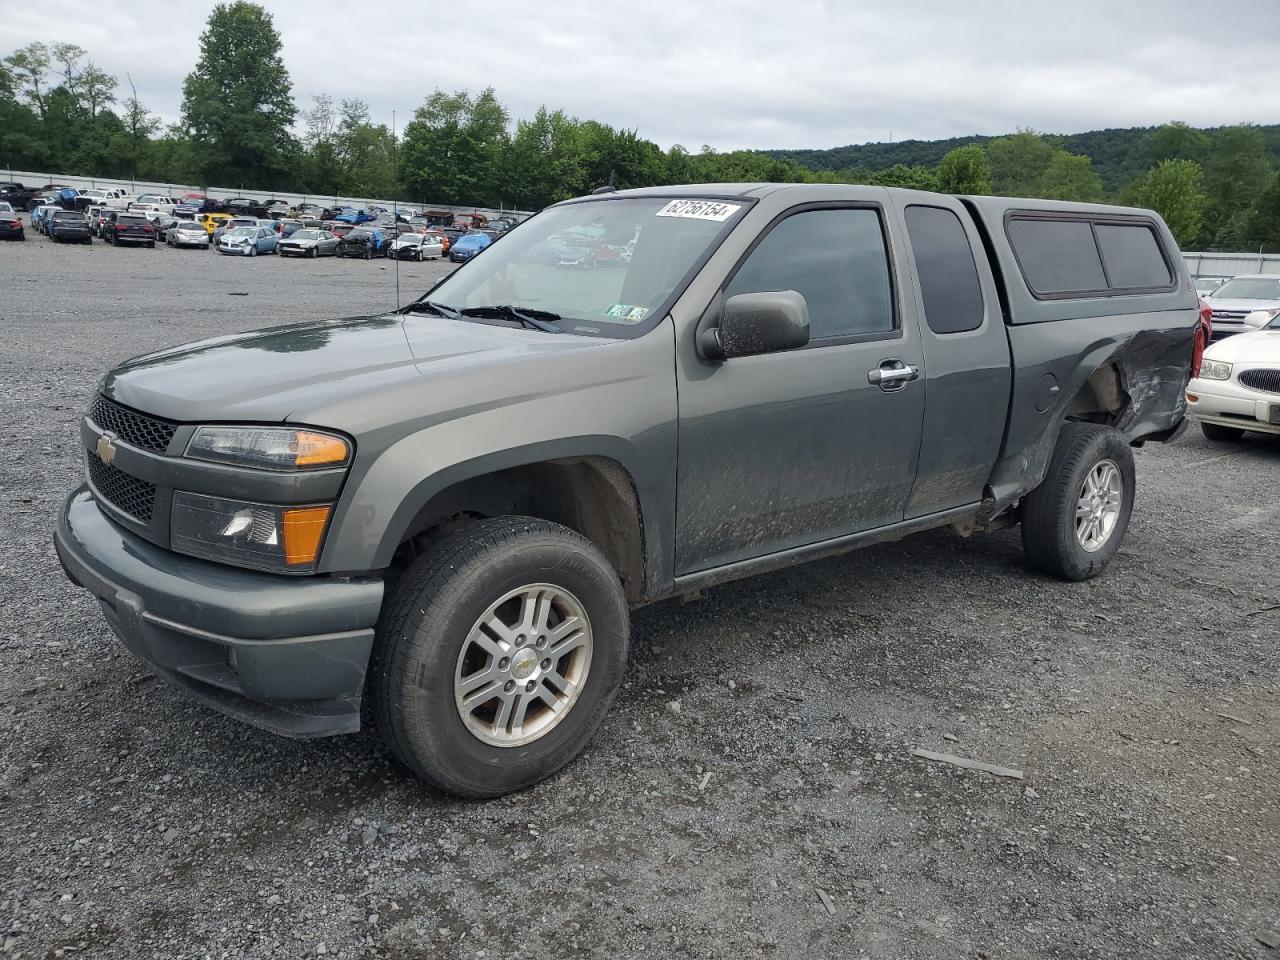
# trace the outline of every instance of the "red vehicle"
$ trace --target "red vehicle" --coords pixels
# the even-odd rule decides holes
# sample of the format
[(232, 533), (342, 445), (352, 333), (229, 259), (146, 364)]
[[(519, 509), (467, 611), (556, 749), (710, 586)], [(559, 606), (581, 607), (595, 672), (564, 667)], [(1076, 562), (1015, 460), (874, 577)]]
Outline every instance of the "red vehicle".
[(1199, 307), (1199, 322), (1193, 343), (1193, 350), (1190, 376), (1194, 378), (1199, 376), (1201, 366), (1205, 349), (1212, 340), (1212, 308), (1202, 297), (1198, 299)]

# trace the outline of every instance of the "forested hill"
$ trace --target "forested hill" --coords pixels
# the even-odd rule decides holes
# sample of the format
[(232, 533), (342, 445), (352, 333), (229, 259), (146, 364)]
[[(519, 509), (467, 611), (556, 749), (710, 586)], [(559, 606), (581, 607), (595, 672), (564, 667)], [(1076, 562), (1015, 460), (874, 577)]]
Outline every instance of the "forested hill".
[[(827, 149), (772, 150), (762, 151), (771, 158), (793, 162), (814, 171), (860, 170), (873, 171), (884, 170), (899, 164), (907, 166), (935, 166), (951, 149), (972, 144), (983, 146), (997, 138), (986, 136), (970, 136), (931, 141), (910, 140), (852, 145)], [(1114, 191), (1145, 172), (1149, 165), (1144, 154), (1145, 141), (1156, 127), (1137, 127), (1099, 130), (1067, 135), (1044, 134), (1044, 138), (1070, 153), (1089, 156), (1108, 193)], [(1280, 124), (1256, 127), (1264, 136), (1273, 160), (1280, 162)], [(1207, 128), (1206, 132), (1211, 134), (1220, 128)]]

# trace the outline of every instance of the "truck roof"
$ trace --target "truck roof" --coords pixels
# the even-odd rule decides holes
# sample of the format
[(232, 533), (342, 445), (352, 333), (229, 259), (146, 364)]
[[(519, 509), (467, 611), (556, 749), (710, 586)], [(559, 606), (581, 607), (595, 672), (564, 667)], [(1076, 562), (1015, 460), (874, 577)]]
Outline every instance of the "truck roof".
[[(574, 198), (562, 202), (571, 203), (613, 198), (674, 197), (707, 197), (719, 199), (746, 198), (757, 199), (780, 192), (795, 193), (798, 203), (809, 197), (814, 200), (832, 199), (846, 196), (856, 200), (856, 194), (894, 195), (902, 199), (920, 200), (940, 194), (915, 189), (857, 184), (823, 183), (706, 183), (629, 189)], [(987, 218), (997, 218), (1009, 209), (1092, 213), (1123, 216), (1151, 215), (1151, 210), (1113, 205), (1027, 198), (974, 195), (950, 195), (970, 203)]]

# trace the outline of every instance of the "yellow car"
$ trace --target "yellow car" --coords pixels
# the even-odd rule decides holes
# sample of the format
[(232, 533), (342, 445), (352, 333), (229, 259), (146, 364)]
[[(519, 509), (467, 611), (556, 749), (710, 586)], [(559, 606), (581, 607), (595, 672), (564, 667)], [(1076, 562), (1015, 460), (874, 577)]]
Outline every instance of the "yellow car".
[(194, 219), (203, 225), (207, 233), (212, 236), (215, 231), (222, 223), (231, 219), (231, 215), (223, 213), (202, 213), (196, 215)]

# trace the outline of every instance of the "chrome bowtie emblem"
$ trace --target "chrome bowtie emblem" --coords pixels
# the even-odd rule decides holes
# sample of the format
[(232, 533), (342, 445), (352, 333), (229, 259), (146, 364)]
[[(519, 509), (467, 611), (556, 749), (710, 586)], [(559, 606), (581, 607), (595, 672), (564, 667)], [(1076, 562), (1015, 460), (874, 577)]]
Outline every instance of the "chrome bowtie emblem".
[(98, 438), (95, 448), (96, 454), (103, 464), (111, 464), (116, 454), (117, 449), (113, 442), (113, 435), (109, 433), (105, 433)]

